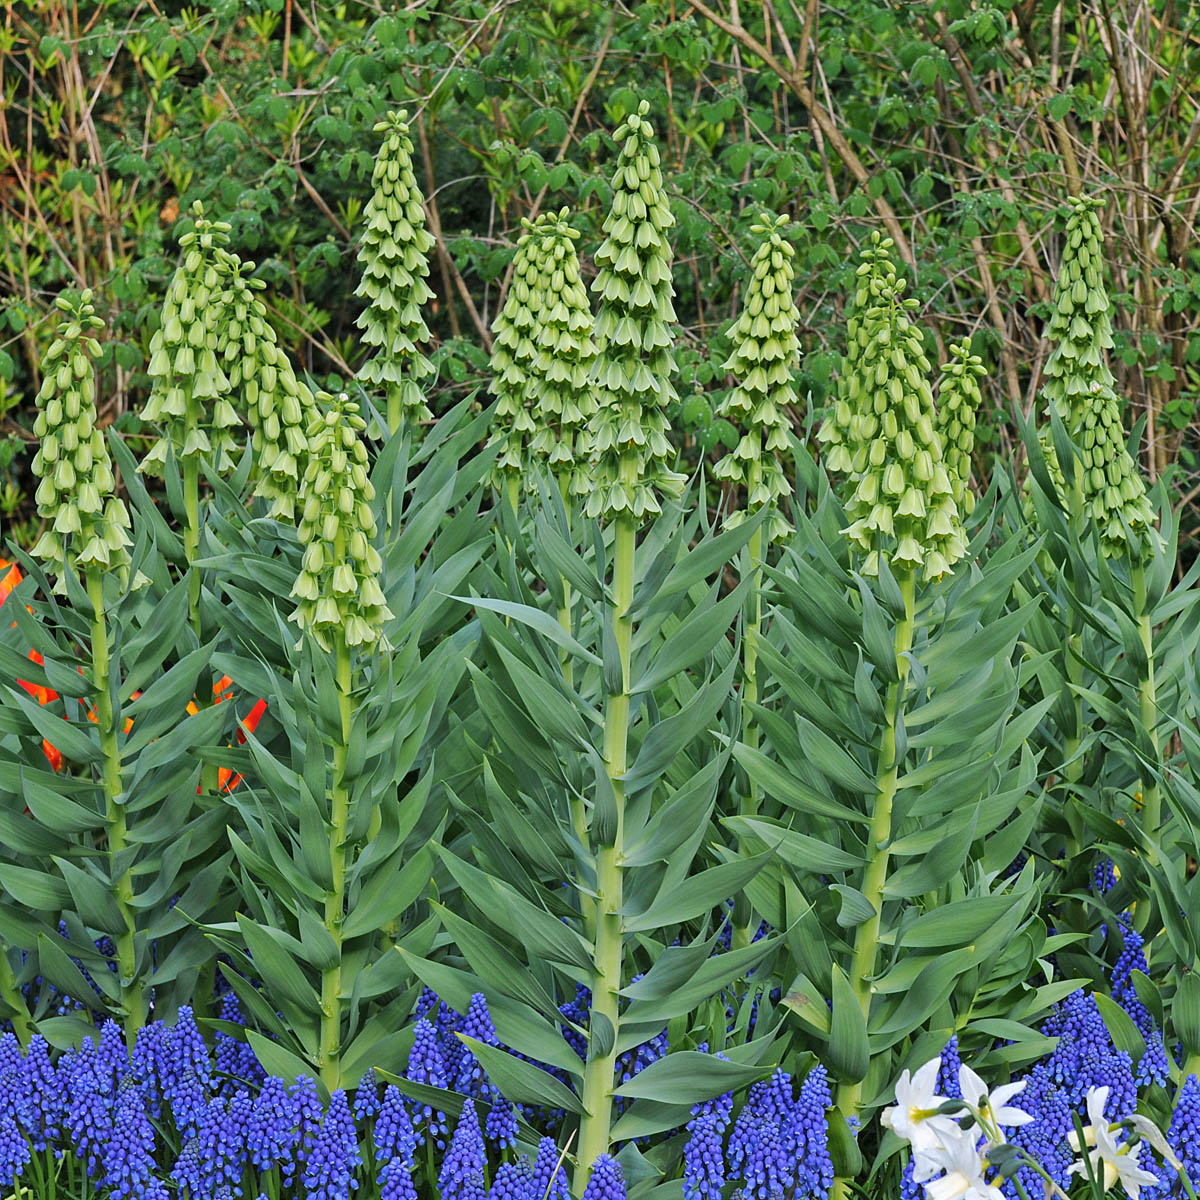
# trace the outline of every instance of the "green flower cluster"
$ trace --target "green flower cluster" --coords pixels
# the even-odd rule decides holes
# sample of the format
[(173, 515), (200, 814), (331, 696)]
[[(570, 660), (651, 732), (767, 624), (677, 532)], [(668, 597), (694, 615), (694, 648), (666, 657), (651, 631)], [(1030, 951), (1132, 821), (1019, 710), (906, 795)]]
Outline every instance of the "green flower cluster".
[(852, 491), (845, 508), (852, 521), (844, 533), (867, 556), (862, 573), (877, 575), (880, 557), (901, 570), (922, 569), (925, 579), (941, 577), (964, 555), (967, 541), (942, 453), (942, 439), (935, 427), (935, 412), (920, 331), (907, 316), (919, 303), (903, 297), (904, 280), (898, 279), (886, 254), (892, 242), (875, 234), (860, 263), (855, 307), (860, 315), (854, 330), (852, 368), (843, 399), (852, 411), (842, 414), (826, 441), (844, 450), (839, 462), (849, 462)]
[(294, 520), (296, 498), (306, 459), (308, 426), (314, 411), (314, 397), (306, 384), (297, 378), (288, 356), (280, 349), (264, 303), (255, 293), (266, 285), (248, 276), (254, 265), (222, 250), (218, 255), (227, 283), (219, 333), (230, 391), (239, 396), (251, 429), (251, 443), (257, 477), (256, 492), (271, 502), (270, 516)]
[(94, 363), (102, 349), (93, 335), (103, 324), (95, 314), (91, 290), (86, 290), (76, 299), (58, 297), (56, 304), (66, 318), (42, 361), (43, 380), (38, 394), (34, 433), (41, 441), (31, 467), (40, 481), (35, 496), (39, 516), (51, 523), (32, 550), (34, 554), (52, 564), (59, 571), (54, 590), (65, 591), (65, 568), (126, 568), (129, 564), (129, 516), (123, 501), (114, 495), (115, 481), (106, 443), (97, 423)]
[(379, 351), (358, 370), (359, 380), (386, 388), (389, 422), (431, 420), (421, 383), (434, 374), (434, 367), (418, 348), (431, 338), (420, 309), (433, 295), (425, 280), (429, 272), (428, 253), (436, 243), (426, 228), (421, 192), (412, 167), (413, 148), (404, 111), (392, 112), (373, 129), (386, 134), (373, 172), (373, 193), (365, 208), (365, 228), (358, 255), (363, 276), (354, 294), (367, 300), (367, 306), (357, 319), (363, 342)]
[(602, 227), (606, 238), (594, 256), (598, 271), (592, 286), (600, 301), (595, 327), (597, 353), (591, 376), (600, 403), (591, 423), (592, 480), (585, 507), (587, 517), (640, 517), (661, 512), (655, 489), (677, 496), (685, 479), (668, 467), (675, 457), (668, 435), (667, 406), (678, 398), (672, 380), (675, 368), (671, 327), (675, 320), (668, 231), (674, 222), (663, 187), (659, 153), (646, 115), (650, 106), (644, 100), (613, 134), (620, 151), (612, 182), (614, 195), (611, 209)]
[(971, 470), (971, 458), (975, 436), (976, 415), (982, 400), (979, 378), (986, 370), (980, 357), (971, 353), (969, 339), (949, 346), (949, 360), (942, 366), (942, 376), (938, 394), (937, 428), (942, 440), (943, 459), (952, 484), (954, 500), (961, 516), (969, 515), (974, 509), (975, 497), (969, 486)]
[(525, 232), (519, 242), (506, 301), (493, 325), (492, 390), (497, 397), (495, 441), (502, 446), (493, 474), (498, 485), (515, 475), (535, 487), (531, 464), (544, 462), (559, 478), (565, 496), (586, 493), (591, 485), (584, 463), (586, 424), (597, 408), (588, 383), (595, 349), (592, 339), (592, 314), (582, 279), (575, 243), (581, 235), (568, 224), (569, 210), (565, 207), (555, 214), (541, 214), (534, 222), (524, 221)]
[[(1103, 275), (1102, 233), (1097, 211), (1103, 202), (1083, 197), (1075, 199), (1067, 224), (1064, 248), (1047, 335), (1055, 344), (1046, 365), (1042, 393), (1061, 419), (1080, 456), (1074, 476), (1085, 516), (1094, 522), (1105, 557), (1129, 555), (1143, 561), (1152, 551), (1155, 515), (1136, 463), (1128, 452), (1114, 378), (1108, 366), (1106, 352), (1113, 347), (1110, 306)], [(1071, 488), (1043, 425), (1041, 440), (1053, 483), (1066, 494)]]
[(227, 301), (225, 271), (219, 254), (228, 244), (229, 223), (208, 221), (199, 202), (192, 207), (193, 227), (179, 239), (184, 256), (172, 279), (163, 306), (160, 326), (151, 337), (148, 373), (153, 381), (151, 393), (141, 414), (144, 421), (159, 425), (164, 432), (141, 462), (140, 469), (149, 474), (162, 474), (170, 448), (180, 458), (209, 456), (222, 471), (229, 468), (236, 445), (230, 430), (242, 424), (227, 397), (230, 385), (218, 361), (222, 312)]
[(773, 506), (767, 533), (769, 540), (784, 536), (790, 525), (775, 506), (792, 491), (777, 456), (788, 449), (790, 427), (786, 408), (794, 402), (793, 374), (799, 362), (799, 341), (795, 330), (800, 317), (792, 295), (794, 249), (781, 235), (788, 218), (764, 213), (750, 230), (762, 239), (751, 261), (752, 274), (743, 310), (729, 332), (734, 348), (723, 365), (737, 380), (718, 414), (745, 431), (735, 449), (715, 466), (715, 477), (747, 487), (747, 510), (732, 512), (727, 522), (732, 527), (767, 505)]
[(875, 302), (876, 290), (896, 287), (896, 271), (888, 252), (892, 239), (875, 240), (860, 253), (862, 260), (856, 274), (855, 288), (847, 318), (847, 351), (843, 357), (837, 379), (834, 400), (816, 435), (823, 449), (828, 470), (854, 477), (866, 470), (869, 435), (864, 431), (874, 419), (871, 406), (866, 399), (873, 387), (873, 379), (867, 378), (861, 367), (866, 361), (871, 338), (864, 325), (864, 317)]
[(376, 523), (371, 504), (375, 494), (368, 473), (368, 457), (360, 435), (367, 426), (344, 392), (335, 399), (324, 394), (317, 399), (332, 402), (327, 411), (315, 413), (308, 428), (309, 457), (301, 488), (301, 517), (297, 531), (304, 550), (301, 570), (291, 594), (299, 602), (291, 618), (310, 634), (323, 649), (330, 650), (329, 636), (339, 629), (347, 646), (385, 644), (381, 627), (392, 615), (378, 580), (383, 561), (371, 541), (376, 536)]

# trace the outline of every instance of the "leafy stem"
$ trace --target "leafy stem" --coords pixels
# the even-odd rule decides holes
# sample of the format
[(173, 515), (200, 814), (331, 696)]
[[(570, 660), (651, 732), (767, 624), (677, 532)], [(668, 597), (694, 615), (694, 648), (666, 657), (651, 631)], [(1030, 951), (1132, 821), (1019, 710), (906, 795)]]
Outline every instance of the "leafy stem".
[(335, 642), (337, 699), (342, 736), (334, 748), (334, 774), (331, 792), (330, 833), (330, 888), (326, 896), (324, 925), (336, 948), (333, 964), (323, 969), (321, 985), (321, 1024), (318, 1062), (322, 1081), (330, 1090), (339, 1086), (342, 970), (342, 933), (345, 904), (347, 849), (347, 831), (350, 805), (348, 785), (345, 776), (353, 716), (351, 651), (346, 641), (344, 630), (340, 630)]
[(91, 636), (92, 672), (96, 690), (95, 713), (102, 757), (101, 781), (105, 803), (109, 872), (123, 927), (115, 939), (125, 1030), (130, 1045), (147, 1018), (142, 979), (137, 970), (135, 939), (136, 924), (133, 903), (132, 869), (128, 866), (118, 874), (118, 865), (127, 845), (127, 828), (118, 740), (119, 713), (114, 712), (112, 688), (110, 682), (110, 653), (103, 592), (103, 573), (99, 566), (86, 568), (86, 586), (92, 609)]
[[(905, 613), (896, 626), (894, 637), (895, 677), (887, 691), (877, 762), (876, 789), (866, 847), (868, 857), (861, 890), (871, 909), (871, 915), (856, 928), (849, 982), (866, 1023), (869, 1019), (873, 980), (876, 970), (884, 887), (889, 866), (893, 808), (899, 773), (899, 757), (896, 752), (896, 727), (909, 671), (908, 653), (912, 646), (914, 630), (915, 575), (911, 567), (896, 576), (903, 599)], [(839, 1084), (836, 1106), (847, 1120), (856, 1117), (862, 1093), (862, 1080)]]
[(595, 972), (589, 1040), (589, 1056), (585, 1067), (582, 1099), (584, 1111), (580, 1127), (578, 1159), (580, 1169), (575, 1174), (575, 1190), (581, 1195), (590, 1168), (598, 1156), (608, 1152), (619, 1021), (619, 992), (622, 982), (623, 952), (623, 854), (624, 798), (630, 701), (630, 666), (636, 530), (632, 517), (620, 516), (615, 523), (612, 626), (620, 664), (621, 689), (607, 695), (604, 734), (604, 758), (615, 811), (612, 823), (593, 820), (593, 847), (596, 858), (596, 888), (593, 959)]

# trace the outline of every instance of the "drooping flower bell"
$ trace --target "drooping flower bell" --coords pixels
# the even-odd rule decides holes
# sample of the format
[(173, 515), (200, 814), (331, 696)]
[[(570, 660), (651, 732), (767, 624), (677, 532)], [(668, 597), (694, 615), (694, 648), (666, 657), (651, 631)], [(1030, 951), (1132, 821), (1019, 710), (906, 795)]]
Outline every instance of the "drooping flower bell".
[(966, 538), (942, 452), (942, 440), (935, 427), (935, 413), (921, 333), (907, 315), (919, 306), (917, 300), (903, 297), (904, 281), (879, 264), (891, 242), (875, 234), (859, 268), (859, 282), (867, 281), (854, 346), (857, 353), (846, 401), (853, 406), (847, 422), (837, 424), (849, 432), (842, 445), (854, 444), (849, 475), (853, 488), (845, 507), (852, 522), (844, 532), (866, 556), (863, 574), (877, 574), (881, 555), (896, 570), (922, 570), (926, 579), (941, 577), (966, 552)]
[(124, 502), (114, 494), (115, 482), (106, 441), (97, 426), (95, 362), (102, 350), (94, 335), (103, 323), (95, 314), (91, 290), (85, 290), (77, 298), (59, 297), (55, 303), (65, 319), (44, 358), (33, 433), (41, 440), (31, 468), (40, 481), (35, 496), (39, 516), (51, 523), (32, 551), (57, 569), (56, 591), (64, 591), (65, 567), (120, 569), (129, 567), (129, 517)]
[(1094, 521), (1102, 553), (1107, 557), (1129, 555), (1137, 561), (1148, 558), (1159, 535), (1154, 527), (1155, 517), (1139, 468), (1128, 451), (1114, 378), (1108, 365), (1107, 351), (1113, 347), (1111, 308), (1104, 280), (1102, 231), (1097, 213), (1103, 202), (1092, 198), (1076, 197), (1068, 218), (1063, 252), (1047, 336), (1055, 344), (1044, 369), (1043, 395), (1061, 419), (1080, 456), (1074, 472), (1063, 471), (1045, 423), (1039, 433), (1052, 482), (1065, 495), (1077, 484), (1084, 515)]
[(975, 497), (969, 486), (971, 470), (971, 457), (974, 445), (976, 417), (982, 398), (978, 380), (986, 371), (981, 358), (971, 353), (969, 340), (949, 345), (949, 359), (943, 366), (940, 386), (937, 398), (937, 428), (942, 440), (942, 453), (952, 486), (955, 503), (964, 517), (974, 510)]
[(735, 386), (720, 408), (720, 414), (744, 432), (734, 451), (723, 457), (714, 470), (715, 477), (747, 487), (746, 511), (732, 511), (726, 523), (732, 527), (769, 504), (772, 509), (767, 535), (770, 540), (784, 535), (789, 527), (776, 505), (792, 492), (778, 457), (788, 449), (790, 426), (786, 410), (795, 400), (793, 375), (799, 361), (799, 341), (795, 330), (800, 317), (792, 295), (794, 249), (781, 235), (788, 218), (763, 213), (750, 231), (762, 239), (751, 261), (751, 278), (742, 312), (730, 331), (733, 350), (722, 366), (735, 375)]
[(357, 256), (363, 275), (354, 294), (368, 301), (357, 321), (364, 343), (377, 351), (358, 371), (359, 380), (382, 387), (387, 391), (389, 415), (412, 423), (433, 418), (424, 398), (422, 382), (434, 374), (435, 368), (419, 349), (431, 336), (420, 311), (433, 294), (425, 281), (429, 271), (428, 253), (436, 243), (426, 227), (421, 194), (412, 166), (413, 147), (404, 111), (391, 112), (373, 128), (385, 134), (372, 177), (374, 191), (365, 208), (365, 228)]
[(382, 633), (383, 624), (392, 617), (379, 581), (383, 561), (372, 543), (377, 531), (371, 504), (375, 493), (369, 478), (367, 453), (360, 436), (367, 426), (344, 392), (336, 398), (321, 395), (318, 400), (331, 402), (327, 411), (315, 414), (308, 427), (309, 457), (300, 495), (301, 517), (297, 531), (304, 550), (301, 570), (291, 594), (298, 602), (292, 617), (325, 650), (331, 649), (330, 637), (338, 630), (348, 646), (387, 645)]
[(588, 518), (655, 515), (661, 511), (656, 492), (678, 495), (685, 479), (669, 468), (676, 454), (668, 438), (667, 406), (676, 399), (672, 327), (675, 321), (668, 232), (674, 222), (663, 186), (659, 152), (646, 116), (650, 105), (643, 100), (612, 135), (620, 150), (612, 182), (614, 202), (602, 228), (606, 236), (594, 258), (599, 271), (591, 287), (600, 300), (595, 326), (596, 355), (591, 376), (600, 403), (590, 425), (591, 487), (584, 507)]
[(872, 240), (861, 252), (861, 262), (856, 274), (855, 288), (847, 318), (847, 347), (836, 382), (834, 401), (815, 435), (823, 447), (826, 466), (829, 471), (854, 476), (865, 470), (868, 439), (863, 427), (872, 420), (871, 408), (865, 399), (873, 387), (873, 379), (867, 378), (864, 367), (869, 346), (869, 335), (864, 326), (864, 316), (875, 303), (875, 287), (895, 286), (896, 270), (888, 254), (892, 239)]
[(139, 466), (146, 474), (161, 474), (170, 448), (179, 459), (209, 455), (221, 470), (229, 468), (236, 445), (230, 430), (242, 424), (228, 399), (229, 383), (219, 363), (219, 333), (228, 292), (225, 271), (218, 252), (227, 247), (230, 224), (206, 219), (199, 201), (192, 206), (193, 228), (179, 239), (184, 256), (172, 279), (163, 304), (160, 327), (151, 337), (148, 373), (153, 381), (151, 393), (141, 414), (144, 421), (159, 425), (163, 432)]
[(266, 285), (249, 275), (254, 265), (222, 250), (218, 256), (226, 276), (227, 297), (219, 339), (231, 394), (237, 396), (251, 428), (251, 441), (257, 478), (255, 492), (271, 502), (270, 515), (293, 520), (297, 493), (307, 460), (307, 428), (315, 410), (312, 392), (296, 375), (288, 356), (280, 347), (265, 305), (256, 292)]
[(557, 213), (543, 213), (534, 222), (523, 221), (526, 231), (519, 242), (507, 298), (493, 325), (492, 391), (498, 398), (495, 436), (503, 445), (495, 470), (497, 483), (515, 473), (532, 489), (537, 485), (530, 466), (542, 463), (558, 476), (566, 494), (584, 494), (590, 486), (583, 462), (585, 424), (597, 407), (588, 381), (596, 348), (592, 340), (592, 316), (575, 245), (581, 235), (568, 224), (569, 210), (564, 207)]
[(1042, 393), (1056, 408), (1069, 433), (1079, 428), (1091, 406), (1096, 387), (1112, 390), (1115, 382), (1107, 361), (1107, 351), (1113, 348), (1111, 309), (1104, 281), (1102, 233), (1097, 211), (1103, 203), (1093, 198), (1079, 197), (1074, 200), (1066, 228), (1063, 255), (1055, 287), (1052, 313), (1045, 335), (1055, 345), (1043, 369)]

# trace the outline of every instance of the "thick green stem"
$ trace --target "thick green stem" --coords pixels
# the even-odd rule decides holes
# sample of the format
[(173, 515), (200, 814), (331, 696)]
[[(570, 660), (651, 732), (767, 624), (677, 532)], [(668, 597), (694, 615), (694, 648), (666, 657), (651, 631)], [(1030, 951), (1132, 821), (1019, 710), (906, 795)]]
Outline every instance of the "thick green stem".
[[(896, 717), (901, 710), (909, 668), (907, 654), (912, 645), (914, 629), (915, 575), (909, 569), (897, 577), (904, 601), (905, 611), (895, 630), (894, 642), (896, 679), (888, 688), (884, 708), (885, 717), (878, 750), (876, 790), (866, 846), (868, 858), (861, 889), (872, 910), (872, 915), (857, 927), (849, 981), (864, 1018), (868, 1021), (877, 959), (884, 889), (889, 865), (893, 807), (900, 765), (896, 750)], [(857, 1117), (862, 1091), (862, 1081), (840, 1083), (835, 1104), (846, 1120)]]
[[(635, 562), (636, 528), (631, 518), (623, 517), (615, 523), (613, 629), (621, 667), (621, 691), (608, 693), (605, 714), (604, 753), (607, 773), (615, 799), (616, 814), (612, 845), (594, 845), (597, 867), (594, 944), (595, 981), (593, 986), (589, 1057), (585, 1069), (582, 1100), (584, 1111), (580, 1127), (574, 1189), (581, 1196), (590, 1170), (598, 1155), (609, 1152), (617, 1034), (619, 1027), (619, 990), (622, 985), (623, 951), (623, 887), (624, 775), (627, 769), (627, 745), (630, 703), (630, 662)], [(607, 1053), (599, 1054), (595, 1048), (611, 1030), (612, 1038)]]
[[(200, 461), (197, 455), (189, 455), (183, 461), (183, 482), (185, 521), (183, 533), (186, 564), (189, 572), (188, 581), (189, 613), (191, 625), (198, 639), (203, 641), (200, 601), (202, 578), (194, 563), (198, 557), (200, 527), (199, 484)], [(219, 769), (217, 764), (205, 762), (201, 767), (200, 790), (203, 795), (215, 795), (219, 788)], [(201, 688), (196, 695), (197, 707), (206, 707), (214, 702), (215, 696)], [(202, 1005), (207, 1003), (207, 994), (198, 997)]]
[(336, 646), (336, 685), (341, 727), (341, 739), (334, 749), (334, 769), (330, 815), (330, 864), (331, 884), (326, 896), (324, 925), (337, 948), (335, 963), (322, 972), (321, 1001), (321, 1021), (318, 1064), (323, 1083), (332, 1090), (340, 1085), (342, 958), (342, 929), (344, 920), (347, 855), (347, 830), (349, 819), (349, 791), (345, 778), (345, 773), (353, 715), (351, 650), (339, 634)]
[(396, 434), (400, 427), (403, 415), (401, 399), (402, 393), (399, 384), (390, 384), (387, 390), (386, 407), (386, 415), (389, 436)]
[[(1156, 768), (1161, 768), (1161, 750), (1158, 732), (1158, 709), (1156, 693), (1156, 674), (1153, 639), (1152, 613), (1147, 603), (1145, 576), (1141, 562), (1133, 564), (1131, 574), (1134, 596), (1134, 613), (1146, 662), (1138, 687), (1140, 721), (1149, 738)], [(1161, 832), (1162, 816), (1162, 801), (1157, 779), (1154, 775), (1140, 782), (1139, 789), (1142, 794), (1141, 829), (1157, 842)], [(1152, 849), (1148, 858), (1152, 867), (1158, 864), (1158, 853)]]
[(110, 656), (103, 595), (103, 574), (97, 566), (86, 569), (86, 585), (92, 608), (91, 639), (92, 671), (96, 694), (96, 718), (102, 756), (101, 783), (105, 801), (109, 873), (113, 883), (114, 897), (124, 927), (115, 940), (125, 1031), (130, 1045), (147, 1018), (143, 983), (137, 973), (135, 940), (136, 924), (133, 902), (132, 870), (128, 868), (116, 874), (117, 859), (127, 847), (127, 824), (122, 792), (121, 761), (118, 740), (119, 713), (114, 712), (110, 682)]
[[(765, 540), (761, 524), (751, 537), (746, 550), (747, 572), (753, 579), (752, 614), (747, 622), (743, 646), (742, 721), (742, 742), (756, 750), (759, 743), (759, 731), (749, 708), (758, 701), (757, 659), (763, 612), (760, 582)], [(736, 920), (732, 932), (732, 948), (737, 949), (749, 945), (757, 924), (756, 916), (747, 904), (748, 920)], [(741, 815), (756, 816), (759, 808), (759, 795), (757, 783), (751, 779), (741, 804)], [(756, 482), (754, 476), (759, 464), (753, 464), (750, 485), (752, 491)]]

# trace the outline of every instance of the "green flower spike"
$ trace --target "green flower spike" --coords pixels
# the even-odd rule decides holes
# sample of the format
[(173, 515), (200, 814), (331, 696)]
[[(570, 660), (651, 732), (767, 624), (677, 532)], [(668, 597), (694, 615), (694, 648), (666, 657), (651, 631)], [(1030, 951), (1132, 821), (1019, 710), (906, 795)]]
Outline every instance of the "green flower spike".
[(1056, 345), (1044, 367), (1042, 393), (1054, 405), (1069, 432), (1080, 428), (1096, 394), (1093, 384), (1112, 390), (1115, 382), (1107, 363), (1107, 351), (1113, 347), (1110, 306), (1104, 282), (1102, 233), (1097, 211), (1103, 202), (1085, 197), (1076, 198), (1067, 223), (1063, 256), (1055, 289), (1053, 312), (1045, 335)]
[(162, 474), (170, 447), (181, 460), (210, 455), (222, 470), (228, 469), (236, 443), (228, 431), (242, 423), (226, 397), (230, 385), (217, 359), (218, 335), (227, 296), (225, 275), (218, 254), (228, 243), (229, 223), (207, 221), (199, 201), (192, 206), (194, 227), (179, 240), (185, 255), (173, 278), (164, 301), (160, 326), (151, 337), (148, 373), (153, 381), (151, 394), (141, 414), (144, 421), (160, 425), (164, 433), (141, 462), (140, 469), (149, 474)]
[(851, 523), (844, 532), (867, 556), (862, 573), (877, 574), (880, 554), (899, 571), (922, 569), (926, 579), (941, 577), (965, 552), (966, 540), (949, 475), (942, 457), (942, 443), (934, 425), (934, 407), (921, 335), (907, 314), (918, 306), (917, 300), (903, 298), (904, 281), (877, 264), (892, 243), (875, 233), (858, 272), (870, 282), (856, 341), (864, 346), (854, 373), (856, 407), (848, 426), (861, 451), (854, 458), (866, 460), (863, 469), (850, 477), (855, 486), (846, 507)]
[(279, 347), (263, 301), (255, 293), (266, 285), (261, 281), (247, 276), (255, 265), (223, 251), (219, 256), (227, 276), (228, 301), (224, 315), (226, 322), (220, 333), (231, 392), (241, 395), (242, 406), (252, 430), (251, 442), (258, 479), (255, 492), (271, 502), (270, 516), (294, 520), (296, 497), (307, 459), (307, 427), (315, 411), (314, 398), (308, 386), (297, 378), (287, 355)]
[(982, 397), (978, 380), (986, 371), (979, 356), (971, 354), (969, 340), (949, 345), (950, 359), (942, 368), (942, 377), (938, 396), (937, 427), (942, 439), (942, 454), (952, 485), (955, 504), (963, 517), (973, 512), (975, 497), (969, 486), (975, 432), (976, 416)]
[(847, 347), (837, 379), (834, 402), (817, 432), (817, 440), (823, 445), (826, 467), (831, 472), (855, 476), (862, 473), (867, 464), (867, 439), (863, 432), (865, 423), (871, 419), (870, 408), (863, 399), (873, 389), (873, 380), (866, 377), (862, 368), (868, 353), (869, 337), (863, 323), (864, 316), (874, 302), (875, 286), (895, 286), (896, 272), (888, 252), (892, 239), (884, 239), (873, 243), (861, 252), (862, 261), (857, 271), (855, 291), (847, 319)]
[(777, 457), (788, 449), (790, 428), (786, 408), (794, 402), (793, 375), (799, 361), (799, 341), (795, 331), (800, 316), (792, 295), (794, 249), (781, 235), (788, 218), (764, 213), (750, 231), (763, 238), (752, 259), (752, 276), (742, 312), (729, 333), (735, 348), (722, 366), (735, 375), (736, 385), (721, 407), (719, 415), (746, 431), (733, 452), (723, 457), (714, 470), (715, 477), (747, 487), (747, 510), (731, 512), (726, 524), (733, 526), (769, 504), (773, 510), (767, 530), (768, 541), (784, 536), (790, 526), (775, 506), (792, 491)]
[(1107, 557), (1130, 556), (1131, 560), (1144, 563), (1152, 557), (1153, 539), (1160, 537), (1154, 526), (1156, 515), (1147, 495), (1143, 478), (1127, 447), (1118, 398), (1114, 390), (1095, 382), (1090, 405), (1074, 438), (1079, 448), (1082, 493), (1086, 512), (1095, 523), (1102, 553)]
[(588, 518), (655, 515), (661, 511), (655, 489), (678, 496), (685, 479), (668, 467), (675, 457), (668, 435), (667, 406), (678, 398), (671, 379), (675, 371), (671, 327), (675, 320), (667, 232), (674, 222), (662, 184), (659, 153), (645, 117), (650, 105), (643, 100), (612, 136), (621, 149), (612, 182), (613, 204), (602, 228), (607, 236), (594, 257), (599, 271), (591, 287), (600, 300), (595, 329), (597, 352), (591, 379), (598, 392), (599, 407), (591, 423), (591, 451), (594, 461), (585, 509)]
[(583, 456), (586, 423), (597, 407), (588, 381), (595, 352), (590, 304), (581, 277), (575, 243), (581, 235), (568, 224), (569, 210), (565, 207), (556, 214), (543, 214), (533, 222), (523, 221), (526, 232), (519, 241), (508, 296), (493, 325), (492, 392), (498, 397), (496, 438), (503, 446), (494, 471), (498, 487), (515, 476), (535, 487), (530, 465), (542, 462), (558, 476), (565, 497), (585, 493), (591, 487)]
[(373, 173), (374, 192), (365, 209), (365, 227), (358, 255), (363, 276), (354, 294), (366, 299), (367, 306), (357, 319), (364, 344), (376, 348), (377, 354), (359, 369), (358, 379), (384, 388), (387, 396), (387, 417), (392, 433), (404, 419), (412, 423), (433, 419), (423, 395), (422, 382), (434, 374), (434, 367), (418, 348), (431, 339), (420, 309), (434, 295), (425, 280), (429, 272), (428, 253), (436, 243), (426, 228), (421, 194), (412, 167), (413, 146), (406, 122), (406, 112), (391, 112), (373, 129), (386, 134)]
[[(302, 568), (291, 593), (299, 602), (291, 618), (310, 633), (324, 650), (331, 650), (329, 636), (338, 630), (347, 646), (385, 645), (381, 626), (392, 617), (378, 579), (383, 564), (372, 542), (377, 530), (371, 503), (375, 494), (368, 473), (368, 457), (360, 435), (366, 427), (357, 407), (342, 392), (326, 412), (315, 414), (308, 428), (309, 456), (300, 494), (302, 508), (298, 531), (304, 550)], [(317, 398), (326, 402), (333, 398), (323, 394)]]
[(37, 397), (38, 412), (33, 429), (41, 444), (31, 467), (40, 480), (35, 496), (39, 516), (51, 523), (32, 551), (57, 569), (56, 591), (65, 591), (64, 576), (68, 565), (82, 572), (91, 567), (107, 570), (128, 568), (130, 519), (123, 501), (114, 495), (115, 483), (106, 442), (97, 425), (94, 361), (102, 352), (93, 334), (104, 323), (95, 316), (91, 290), (86, 290), (76, 299), (58, 298), (56, 304), (67, 319), (43, 359), (43, 381)]

